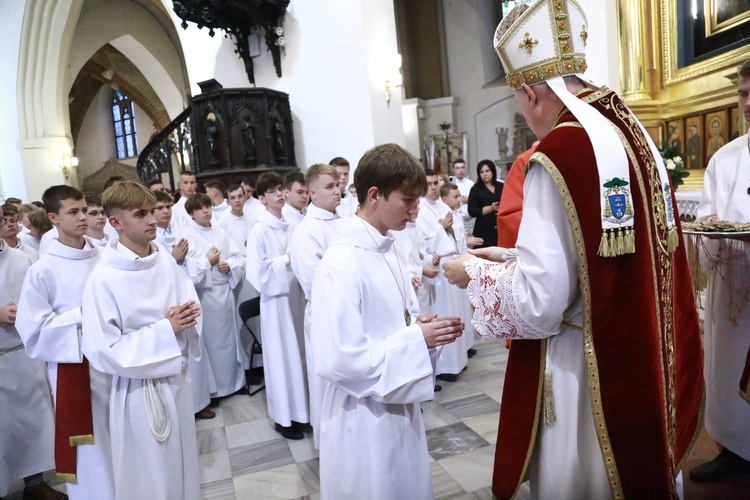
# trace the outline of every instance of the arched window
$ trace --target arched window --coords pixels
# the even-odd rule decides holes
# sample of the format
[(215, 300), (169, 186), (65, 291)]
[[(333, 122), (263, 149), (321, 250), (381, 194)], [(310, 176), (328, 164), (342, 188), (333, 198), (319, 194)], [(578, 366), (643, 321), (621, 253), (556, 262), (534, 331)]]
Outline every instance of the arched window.
[(138, 150), (134, 112), (134, 104), (129, 98), (118, 91), (116, 91), (113, 101), (112, 110), (117, 152), (117, 158), (123, 158), (132, 157), (138, 155)]

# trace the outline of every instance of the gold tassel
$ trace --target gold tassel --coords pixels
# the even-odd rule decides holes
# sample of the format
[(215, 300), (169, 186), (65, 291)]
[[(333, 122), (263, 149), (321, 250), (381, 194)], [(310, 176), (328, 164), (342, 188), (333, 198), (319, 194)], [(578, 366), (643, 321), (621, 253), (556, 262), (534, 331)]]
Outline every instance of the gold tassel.
[(603, 230), (601, 239), (597, 254), (602, 257), (608, 257), (608, 244), (607, 231)]
[(77, 476), (76, 474), (64, 473), (56, 473), (57, 478), (61, 481), (66, 483), (73, 484), (77, 484)]
[(674, 226), (669, 229), (668, 238), (668, 250), (673, 253), (677, 248), (679, 244), (679, 235), (676, 226)]
[(617, 230), (616, 243), (616, 255), (623, 255), (625, 252), (625, 244), (622, 230), (618, 228)]
[(94, 444), (94, 440), (93, 435), (82, 435), (78, 436), (69, 436), (69, 443), (71, 447), (82, 445), (87, 445)]
[(552, 376), (551, 371), (545, 370), (544, 379), (544, 389), (543, 416), (545, 424), (550, 425), (554, 424), (556, 421), (555, 404), (552, 383)]
[(626, 238), (628, 253), (634, 254), (636, 251), (635, 247), (635, 243), (634, 228), (629, 228), (628, 231)]

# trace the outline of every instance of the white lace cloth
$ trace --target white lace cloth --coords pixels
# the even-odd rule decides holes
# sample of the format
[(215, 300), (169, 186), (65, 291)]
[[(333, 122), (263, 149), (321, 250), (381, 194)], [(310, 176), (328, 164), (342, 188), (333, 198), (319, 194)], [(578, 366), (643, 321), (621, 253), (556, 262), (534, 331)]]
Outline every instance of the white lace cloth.
[(536, 328), (523, 318), (519, 311), (517, 298), (514, 293), (514, 278), (517, 265), (516, 256), (518, 252), (513, 249), (506, 254), (506, 261), (501, 263), (493, 262), (478, 258), (470, 259), (464, 263), (464, 267), (470, 279), (467, 290), (471, 304), (475, 308), (472, 323), (479, 334), (486, 338), (525, 339), (544, 339), (551, 335)]

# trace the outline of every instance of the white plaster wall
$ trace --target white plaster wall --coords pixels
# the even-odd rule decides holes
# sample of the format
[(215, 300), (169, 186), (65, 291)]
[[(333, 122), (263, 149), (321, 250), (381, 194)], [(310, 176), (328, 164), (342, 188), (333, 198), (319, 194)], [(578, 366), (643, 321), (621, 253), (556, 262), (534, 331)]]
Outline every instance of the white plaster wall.
[[(486, 37), (479, 35), (486, 26), (486, 3), (482, 0), (443, 0), (443, 7), (449, 76), (451, 95), (457, 99), (456, 118), (453, 124), (452, 132), (467, 132), (469, 137), (469, 171), (472, 178), (476, 178), (475, 165), (484, 158), (498, 159), (496, 127), (509, 127), (508, 147), (512, 149), (512, 135), (515, 111), (521, 111), (515, 103), (512, 90), (503, 83), (499, 85), (486, 84), (486, 73), (491, 70), (482, 54), (495, 51), (492, 46), (486, 47), (481, 44)], [(589, 22), (589, 42), (587, 48), (588, 69), (586, 77), (619, 91), (619, 63), (615, 0), (578, 0), (585, 11)], [(434, 127), (434, 122), (428, 121), (427, 134), (434, 134), (440, 131)]]
[[(82, 182), (88, 176), (100, 169), (110, 159), (117, 157), (112, 114), (111, 110), (113, 91), (109, 86), (104, 86), (99, 92), (93, 101), (83, 120), (75, 153), (79, 160), (78, 173), (78, 179)], [(147, 145), (150, 137), (153, 132), (153, 124), (146, 113), (135, 104), (136, 135), (138, 143), (138, 152)], [(138, 156), (119, 160), (123, 163), (135, 166)]]
[(26, 188), (20, 153), (16, 144), (20, 138), (17, 95), (17, 72), (19, 56), (20, 39), (25, 2), (14, 0), (0, 0), (0, 30), (3, 34), (3, 40), (0, 44), (0, 68), (3, 68), (3, 74), (0, 80), (0, 150), (0, 200), (13, 196), (26, 199)]
[(151, 14), (137, 4), (123, 0), (87, 0), (81, 13), (72, 43), (66, 81), (66, 96), (84, 64), (105, 44), (110, 43), (134, 63), (155, 90), (172, 119), (185, 109), (183, 91), (187, 86), (184, 81), (178, 52), (163, 28)]
[[(256, 85), (288, 93), (294, 117), (294, 128), (298, 166), (302, 168), (317, 162), (326, 162), (337, 155), (347, 158), (354, 166), (365, 151), (380, 142), (394, 142), (405, 145), (400, 104), (400, 91), (393, 97), (390, 108), (385, 104), (385, 59), (396, 52), (395, 22), (391, 0), (318, 0), (291, 2), (284, 21), (286, 54), (282, 54), (282, 78), (277, 78), (271, 56), (262, 41), (260, 56), (254, 59)], [(234, 52), (233, 41), (224, 39), (219, 32), (212, 40), (205, 29), (198, 31), (194, 24), (186, 30), (179, 29), (193, 93), (200, 93), (197, 82), (214, 78), (226, 88), (250, 86), (243, 65)]]

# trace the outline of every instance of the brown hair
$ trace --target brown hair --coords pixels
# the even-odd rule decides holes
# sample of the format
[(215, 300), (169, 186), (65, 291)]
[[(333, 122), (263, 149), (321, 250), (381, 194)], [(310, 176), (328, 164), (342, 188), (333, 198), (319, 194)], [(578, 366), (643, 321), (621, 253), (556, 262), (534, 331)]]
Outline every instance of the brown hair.
[(335, 157), (329, 161), (329, 164), (334, 167), (339, 166), (343, 166), (350, 167), (350, 165), (349, 161), (342, 157)]
[(325, 175), (329, 175), (338, 181), (340, 179), (340, 175), (338, 171), (332, 165), (328, 164), (314, 164), (308, 168), (305, 174), (305, 180), (308, 185), (313, 182), (317, 180), (320, 176)]
[(58, 213), (60, 209), (62, 201), (70, 199), (76, 201), (85, 199), (83, 195), (77, 188), (65, 185), (56, 185), (51, 187), (44, 191), (42, 198), (46, 212), (49, 213)]
[(164, 192), (160, 191), (156, 191), (155, 193), (154, 191), (155, 198), (157, 203), (168, 203), (172, 204), (173, 202), (173, 198), (168, 194)]
[(305, 177), (303, 173), (299, 171), (293, 171), (295, 172), (290, 172), (285, 175), (284, 180), (284, 188), (291, 191), (293, 184), (296, 182), (302, 185), (306, 185)]
[(205, 194), (201, 193), (197, 193), (190, 196), (185, 204), (185, 209), (188, 214), (191, 214), (195, 211), (205, 207), (211, 207), (211, 201), (209, 197)]
[(406, 194), (417, 196), (423, 196), (427, 190), (427, 185), (425, 173), (419, 161), (404, 148), (396, 144), (384, 144), (373, 148), (366, 152), (359, 162), (354, 174), (354, 182), (358, 195), (359, 204), (364, 206), (369, 188), (376, 187), (386, 199), (394, 191), (400, 190)]
[(267, 191), (272, 188), (279, 187), (283, 187), (283, 179), (278, 173), (271, 171), (264, 173), (260, 175), (258, 179), (255, 187), (257, 196), (264, 196)]
[(156, 204), (156, 198), (153, 192), (142, 184), (131, 182), (122, 182), (116, 184), (105, 190), (102, 196), (102, 205), (107, 216), (111, 216), (114, 210), (128, 210)]
[(738, 76), (743, 77), (750, 77), (750, 59), (747, 59), (741, 66), (738, 71)]
[(459, 189), (456, 185), (449, 182), (447, 182), (440, 187), (440, 196), (443, 197), (448, 196), (452, 190), (457, 190)]

